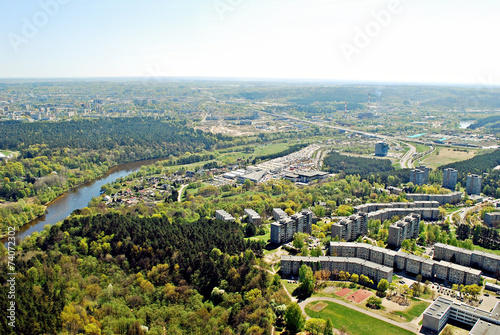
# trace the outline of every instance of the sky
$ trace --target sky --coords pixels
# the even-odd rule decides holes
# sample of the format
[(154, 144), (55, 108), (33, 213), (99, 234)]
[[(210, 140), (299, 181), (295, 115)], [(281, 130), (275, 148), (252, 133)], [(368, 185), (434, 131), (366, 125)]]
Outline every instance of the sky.
[(20, 1), (0, 0), (0, 78), (146, 77), (171, 76), (307, 79), (364, 82), (445, 83), (491, 86), (500, 84), (500, 44), (497, 39), (500, 28), (500, 1), (496, 0), (201, 0), (26, 0)]

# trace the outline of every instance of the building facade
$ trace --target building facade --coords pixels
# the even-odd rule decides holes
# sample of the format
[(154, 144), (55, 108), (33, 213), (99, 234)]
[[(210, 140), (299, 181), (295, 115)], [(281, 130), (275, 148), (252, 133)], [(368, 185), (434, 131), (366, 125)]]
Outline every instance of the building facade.
[(215, 211), (216, 215), (216, 219), (219, 220), (221, 220), (227, 222), (232, 222), (236, 219), (233, 216), (224, 210), (217, 210)]
[(452, 190), (455, 190), (455, 187), (457, 183), (458, 177), (458, 171), (452, 168), (448, 168), (443, 170), (443, 182), (442, 186), (445, 188)]
[(500, 302), (497, 302), (491, 312), (480, 309), (469, 305), (458, 303), (440, 296), (424, 311), (423, 315), (422, 326), (439, 333), (450, 319), (473, 327), (469, 334), (478, 335), (487, 335), (500, 334)]
[(394, 223), (389, 226), (388, 244), (392, 246), (399, 247), (405, 239), (417, 239), (419, 235), (419, 231), (421, 215), (413, 213), (398, 221)]
[(413, 255), (400, 251), (398, 252), (364, 243), (346, 242), (330, 242), (330, 255), (348, 258), (357, 258), (366, 260), (398, 270), (403, 270), (414, 275), (421, 275), (432, 280), (435, 278), (452, 283), (465, 285), (478, 284), (480, 280), (481, 271), (449, 262), (430, 259)]
[(410, 171), (410, 182), (414, 184), (415, 185), (423, 185), (428, 183), (428, 178), (430, 169), (426, 167), (423, 167), (418, 169), (414, 169)]
[(473, 267), (493, 273), (500, 271), (500, 256), (497, 255), (476, 250), (473, 251), (453, 246), (440, 243), (436, 243), (434, 246), (434, 259), (442, 260), (459, 264), (463, 266)]
[[(271, 223), (271, 243), (278, 245), (292, 241), (295, 233), (300, 232), (304, 233), (311, 234), (311, 230), (313, 221), (313, 212), (309, 210), (304, 210), (291, 216), (287, 216), (280, 219), (275, 222)], [(280, 214), (279, 210), (277, 213)], [(273, 214), (274, 216), (274, 209)]]
[(448, 204), (455, 204), (461, 202), (462, 196), (462, 192), (454, 192), (446, 194), (425, 194), (415, 193), (411, 194), (409, 193), (405, 195), (408, 200), (412, 200), (417, 203), (424, 201), (438, 201), (439, 205)]
[(389, 148), (389, 146), (387, 143), (383, 142), (377, 142), (375, 146), (375, 156), (387, 156)]
[(435, 201), (416, 201), (412, 202), (403, 202), (381, 203), (369, 203), (353, 207), (358, 214), (361, 212), (368, 213), (368, 220), (379, 220), (383, 222), (395, 216), (403, 217), (413, 213), (421, 215), (421, 219), (426, 220), (439, 220), (439, 202)]
[(381, 279), (385, 279), (390, 283), (392, 282), (393, 268), (389, 267), (369, 261), (357, 258), (337, 257), (324, 256), (316, 257), (292, 256), (286, 255), (281, 257), (281, 272), (283, 276), (298, 275), (300, 267), (304, 264), (310, 267), (313, 271), (326, 270), (330, 271), (332, 274), (337, 274), (341, 271), (346, 271), (351, 274), (366, 275), (377, 284)]
[(472, 195), (479, 195), (481, 192), (482, 177), (474, 174), (472, 174), (467, 176), (466, 183), (466, 190), (467, 194)]
[(261, 217), (255, 210), (251, 209), (245, 209), (244, 212), (246, 216), (246, 220), (248, 223), (252, 223), (256, 225), (260, 225), (262, 221), (261, 218)]
[(341, 220), (336, 223), (332, 224), (331, 230), (331, 234), (332, 238), (338, 236), (340, 240), (350, 241), (354, 240), (360, 236), (368, 234), (368, 215), (365, 213), (359, 213), (350, 216), (350, 217)]

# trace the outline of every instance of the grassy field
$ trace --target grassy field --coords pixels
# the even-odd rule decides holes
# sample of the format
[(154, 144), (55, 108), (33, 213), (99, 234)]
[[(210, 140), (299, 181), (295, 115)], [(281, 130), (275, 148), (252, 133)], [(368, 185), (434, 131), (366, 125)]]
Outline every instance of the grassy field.
[(411, 143), (413, 142), (409, 143), (416, 147), (416, 152), (419, 153), (425, 152), (429, 150), (430, 148), (431, 147), (418, 143)]
[(422, 301), (418, 302), (413, 302), (411, 307), (408, 310), (404, 311), (400, 311), (394, 312), (394, 314), (402, 316), (409, 322), (413, 320), (415, 318), (421, 315), (430, 304), (430, 303)]
[(423, 160), (424, 163), (430, 164), (430, 166), (434, 168), (447, 164), (472, 158), (476, 155), (477, 151), (468, 149), (468, 152), (462, 151), (455, 151), (456, 149), (444, 147), (438, 147), (433, 153)]
[(319, 312), (315, 312), (309, 308), (317, 302), (314, 302), (306, 306), (306, 313), (311, 317), (324, 319), (329, 318), (336, 329), (344, 328), (346, 332), (352, 335), (399, 335), (414, 334), (409, 331), (388, 323), (338, 304), (331, 302), (327, 302), (328, 306)]
[(488, 249), (475, 245), (474, 244), (474, 249), (476, 250), (483, 251), (489, 253), (495, 254), (496, 255), (500, 255), (500, 250), (494, 250)]
[(289, 293), (292, 294), (292, 292), (300, 285), (296, 284), (293, 284), (288, 282), (288, 280), (284, 279), (282, 279), (282, 281)]
[(270, 237), (270, 232), (268, 232), (264, 235), (259, 235), (247, 238), (244, 239), (249, 240), (253, 240), (262, 241), (266, 243), (269, 241)]

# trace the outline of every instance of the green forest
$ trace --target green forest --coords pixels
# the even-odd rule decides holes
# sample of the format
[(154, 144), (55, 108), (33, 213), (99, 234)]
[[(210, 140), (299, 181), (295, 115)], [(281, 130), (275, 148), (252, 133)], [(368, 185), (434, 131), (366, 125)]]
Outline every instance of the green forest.
[[(256, 267), (263, 246), (258, 242), (245, 242), (241, 225), (204, 219), (192, 224), (171, 224), (167, 219), (138, 217), (111, 214), (91, 217), (75, 217), (31, 237), (24, 244), (16, 257), (16, 290), (18, 307), (15, 332), (2, 317), (1, 334), (77, 334), (146, 334), (140, 326), (147, 326), (150, 334), (163, 334), (163, 328), (169, 334), (229, 334), (240, 333), (267, 334), (276, 317), (275, 308), (289, 301), (281, 286), (279, 278)], [(7, 275), (6, 262), (2, 262), (2, 273), (0, 277), (0, 294), (7, 296)], [(0, 309), (7, 310), (7, 299), (2, 299)]]

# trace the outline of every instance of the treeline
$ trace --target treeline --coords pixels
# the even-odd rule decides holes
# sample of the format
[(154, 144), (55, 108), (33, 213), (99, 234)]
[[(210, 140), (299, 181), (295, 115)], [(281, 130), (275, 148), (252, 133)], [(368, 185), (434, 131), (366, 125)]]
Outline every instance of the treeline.
[(33, 158), (36, 154), (27, 149), (32, 145), (46, 144), (49, 148), (83, 148), (93, 150), (105, 149), (110, 150), (123, 146), (148, 148), (155, 153), (151, 153), (147, 158), (165, 157), (171, 154), (181, 154), (188, 151), (192, 152), (198, 149), (210, 149), (217, 141), (225, 138), (224, 136), (207, 134), (190, 128), (183, 122), (165, 121), (155, 118), (147, 118), (136, 117), (132, 118), (94, 119), (74, 120), (67, 122), (47, 122), (25, 123), (9, 121), (0, 123), (0, 147), (15, 150), (21, 150), (25, 158)]
[(284, 156), (300, 150), (305, 147), (306, 147), (310, 144), (308, 143), (300, 143), (302, 144), (297, 144), (293, 145), (287, 149), (277, 153), (259, 156), (255, 157), (255, 158), (251, 164), (255, 164), (257, 161), (262, 160), (260, 161), (273, 159)]
[(463, 240), (468, 239), (472, 237), (473, 244), (489, 249), (496, 250), (500, 249), (500, 237), (499, 232), (495, 229), (484, 227), (480, 225), (476, 225), (472, 227), (466, 224), (461, 224), (456, 230), (456, 234), (458, 239)]
[(473, 130), (484, 126), (491, 123), (495, 123), (500, 121), (500, 115), (495, 115), (493, 116), (489, 116), (485, 118), (475, 121), (475, 123), (471, 124), (468, 128)]
[(372, 173), (393, 171), (394, 169), (390, 160), (386, 159), (380, 159), (359, 157), (342, 155), (337, 152), (331, 152), (324, 160), (325, 170), (331, 173), (339, 173), (343, 172), (346, 174), (358, 174), (362, 176), (366, 176)]

